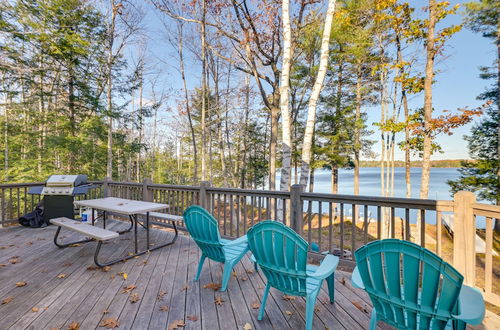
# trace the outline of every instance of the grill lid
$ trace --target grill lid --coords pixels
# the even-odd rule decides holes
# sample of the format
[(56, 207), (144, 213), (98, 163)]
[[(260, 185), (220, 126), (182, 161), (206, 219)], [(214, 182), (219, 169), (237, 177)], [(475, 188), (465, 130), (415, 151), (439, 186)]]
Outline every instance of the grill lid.
[(51, 175), (46, 182), (46, 187), (73, 187), (78, 186), (84, 184), (86, 184), (87, 180), (87, 176), (85, 175)]

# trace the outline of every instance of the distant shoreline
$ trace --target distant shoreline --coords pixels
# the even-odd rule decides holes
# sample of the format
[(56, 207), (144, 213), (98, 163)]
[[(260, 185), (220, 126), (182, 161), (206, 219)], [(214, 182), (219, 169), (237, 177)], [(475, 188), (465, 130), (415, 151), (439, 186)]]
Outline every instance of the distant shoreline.
[[(453, 159), (451, 160), (437, 160), (431, 161), (431, 167), (436, 168), (457, 168), (462, 167), (462, 162), (466, 162), (470, 163), (474, 162), (473, 160), (457, 159)], [(380, 161), (374, 161), (360, 161), (360, 167), (380, 167)], [(422, 161), (411, 161), (411, 167), (422, 167)], [(405, 167), (405, 162), (403, 161), (395, 161), (395, 167)]]

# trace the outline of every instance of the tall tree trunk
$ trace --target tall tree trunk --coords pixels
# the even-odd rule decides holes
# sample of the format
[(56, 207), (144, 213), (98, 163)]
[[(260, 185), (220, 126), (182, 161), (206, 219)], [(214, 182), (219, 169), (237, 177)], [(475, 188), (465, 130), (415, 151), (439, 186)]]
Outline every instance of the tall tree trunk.
[(9, 144), (8, 135), (9, 137), (8, 131), (9, 125), (8, 102), (8, 92), (5, 81), (5, 72), (2, 72), (2, 83), (4, 98), (3, 106), (4, 108), (4, 148), (5, 146), (4, 155), (4, 182), (8, 184), (9, 178)]
[(115, 0), (110, 0), (112, 13), (111, 18), (110, 27), (108, 32), (109, 36), (107, 67), (107, 114), (108, 118), (107, 151), (107, 162), (106, 173), (107, 177), (112, 179), (113, 173), (113, 125), (112, 92), (112, 79), (113, 57), (113, 49), (115, 29), (116, 16), (118, 9)]
[(359, 171), (360, 161), (361, 141), (360, 137), (361, 133), (361, 127), (360, 123), (361, 115), (361, 103), (362, 99), (361, 90), (361, 83), (362, 75), (361, 64), (359, 61), (357, 64), (356, 97), (356, 101), (355, 122), (355, 135), (354, 158), (354, 194), (359, 196)]
[(434, 74), (434, 61), (436, 52), (435, 47), (435, 38), (434, 31), (436, 23), (436, 4), (435, 0), (429, 0), (429, 16), (426, 43), (426, 61), (424, 85), (424, 121), (423, 144), (422, 174), (421, 179), (420, 198), (424, 199), (428, 198), (428, 193), (430, 177), (430, 162), (432, 150), (431, 122), (432, 118), (432, 85)]
[(206, 0), (202, 0), (202, 18), (201, 31), (202, 53), (202, 98), (201, 121), (201, 145), (202, 149), (201, 158), (201, 180), (205, 182), (207, 178), (206, 153), (206, 101), (207, 94), (206, 85), (207, 84), (206, 77)]
[(137, 164), (136, 181), (139, 182), (141, 181), (141, 155), (143, 139), (143, 81), (142, 72), (141, 70), (139, 80), (140, 78), (139, 85), (139, 105), (138, 112), (139, 122), (139, 135), (138, 139), (139, 145), (139, 149), (137, 153)]
[(183, 26), (182, 22), (178, 22), (178, 34), (179, 32), (178, 47), (179, 61), (181, 77), (183, 84), (184, 95), (186, 104), (186, 108), (191, 136), (193, 151), (194, 166), (193, 173), (193, 184), (197, 184), (198, 176), (198, 160), (197, 145), (196, 140), (195, 131), (192, 118), (187, 86), (185, 74), (183, 55), (183, 32), (182, 28)]
[[(70, 115), (69, 119), (70, 121), (70, 128), (72, 137), (76, 137), (76, 129), (75, 106), (74, 83), (73, 69), (70, 64), (69, 72), (68, 93), (68, 108)], [(74, 173), (75, 167), (75, 154), (76, 150), (71, 149), (69, 154), (69, 158), (68, 162), (69, 164), (68, 168), (70, 173)]]
[(291, 164), (291, 150), (292, 146), (291, 135), (291, 121), (289, 105), (289, 91), (290, 73), (292, 53), (292, 42), (289, 6), (289, 0), (283, 0), (282, 5), (283, 37), (284, 41), (283, 56), (283, 61), (280, 80), (281, 84), (280, 89), (280, 106), (282, 121), (282, 165), (280, 183), (280, 190), (285, 191), (289, 190), (290, 186), (291, 172), (290, 174)]
[(325, 19), (320, 55), (320, 63), (318, 68), (318, 72), (308, 104), (308, 112), (303, 144), (301, 170), (299, 184), (306, 185), (310, 168), (312, 143), (315, 123), (316, 121), (316, 108), (318, 99), (321, 91), (328, 66), (329, 48), (331, 29), (336, 1), (334, 0), (329, 0), (328, 7)]
[[(497, 100), (496, 98), (498, 118), (500, 118), (500, 16), (497, 25), (497, 34), (496, 38), (497, 52)], [(500, 205), (500, 166), (498, 166), (497, 171), (497, 205)], [(497, 142), (497, 155), (500, 163), (500, 124), (498, 125)], [(494, 228), (496, 232), (500, 232), (500, 219), (496, 219), (495, 224), (495, 228)]]
[(273, 105), (271, 109), (270, 120), (270, 133), (269, 156), (269, 190), (276, 190), (276, 171), (277, 147), (278, 125), (278, 121), (280, 110), (277, 105)]

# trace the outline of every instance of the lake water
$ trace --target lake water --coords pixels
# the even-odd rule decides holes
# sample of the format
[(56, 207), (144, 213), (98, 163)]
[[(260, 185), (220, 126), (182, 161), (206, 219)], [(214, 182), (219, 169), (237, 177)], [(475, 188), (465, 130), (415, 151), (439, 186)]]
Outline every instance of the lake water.
[[(428, 199), (449, 200), (453, 199), (447, 180), (456, 180), (459, 176), (458, 168), (431, 168)], [(382, 196), (381, 191), (380, 168), (376, 167), (364, 167), (360, 169), (360, 179), (359, 194), (366, 196)], [(350, 195), (354, 193), (354, 174), (353, 170), (339, 169), (338, 194), (346, 194)], [(314, 172), (315, 181), (314, 192), (327, 193), (331, 192), (330, 188), (331, 171), (321, 169)], [(395, 168), (394, 181), (394, 197), (406, 197), (405, 169), (402, 167)], [(418, 198), (420, 192), (421, 168), (411, 168), (411, 179), (412, 197)], [(426, 211), (425, 217), (428, 224), (436, 224), (436, 213), (433, 211)], [(376, 219), (377, 207), (368, 207), (368, 216)], [(410, 213), (410, 222), (415, 223), (417, 219), (417, 211), (413, 209)], [(396, 209), (396, 217), (405, 218), (405, 209)], [(345, 205), (344, 211), (347, 216), (351, 216), (352, 212), (350, 205)], [(477, 224), (479, 228), (484, 227), (484, 219), (477, 218)], [(319, 212), (319, 203), (315, 202), (312, 207), (313, 212)], [(278, 173), (277, 184), (279, 190), (279, 175)], [(327, 206), (323, 204), (323, 212)], [(305, 211), (308, 205), (304, 205)]]

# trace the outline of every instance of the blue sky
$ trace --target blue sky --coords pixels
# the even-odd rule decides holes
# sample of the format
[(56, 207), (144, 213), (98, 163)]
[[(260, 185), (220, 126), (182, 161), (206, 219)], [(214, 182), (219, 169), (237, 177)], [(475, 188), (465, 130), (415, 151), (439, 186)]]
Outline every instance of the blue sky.
[[(496, 55), (494, 46), (490, 40), (465, 28), (459, 32), (448, 42), (445, 53), (445, 57), (439, 59), (436, 67), (440, 72), (436, 76), (433, 88), (433, 99), (436, 115), (445, 109), (454, 111), (458, 108), (468, 107), (473, 108), (483, 103), (475, 98), (492, 82), (485, 81), (479, 78), (479, 67), (491, 65)], [(164, 28), (158, 18), (159, 14), (149, 8), (145, 22), (150, 40), (149, 47), (150, 51), (156, 56), (171, 64), (160, 64), (165, 85), (175, 90), (181, 88), (180, 74), (173, 68), (177, 63), (174, 49), (170, 48), (163, 32)], [(472, 123), (455, 130), (453, 136), (439, 136), (436, 141), (442, 146), (443, 153), (434, 154), (432, 159), (461, 159), (468, 158), (467, 145), (463, 138), (464, 135), (469, 134)], [(198, 63), (189, 58), (191, 54), (185, 51), (188, 88), (199, 85), (201, 69)], [(380, 119), (380, 108), (366, 108), (369, 127)], [(414, 109), (423, 106), (423, 93), (410, 98), (410, 107)], [(459, 24), (462, 19), (462, 15), (453, 15), (446, 19), (442, 24)], [(424, 6), (427, 1), (410, 1), (413, 6)], [(396, 150), (396, 159), (402, 160), (404, 156), (402, 151)], [(423, 66), (425, 59), (425, 53), (422, 49), (419, 61)], [(377, 141), (373, 149), (378, 154), (380, 147)], [(378, 134), (373, 126), (375, 133), (371, 138), (377, 140)], [(170, 115), (164, 114), (164, 120), (168, 122)], [(453, 5), (464, 1), (452, 1)], [(173, 98), (170, 105), (174, 106)]]

